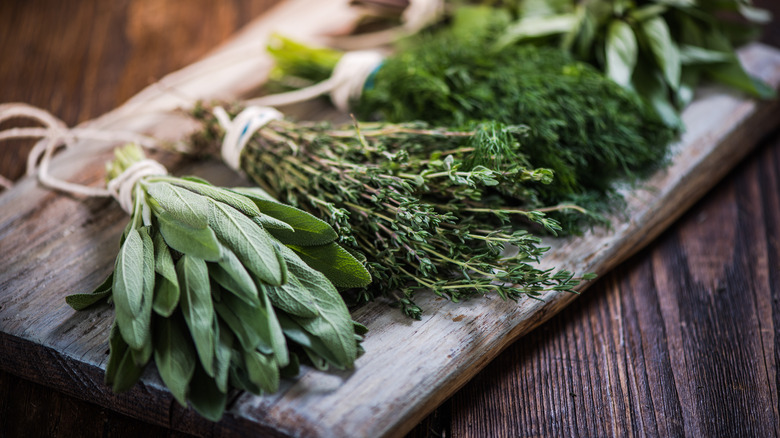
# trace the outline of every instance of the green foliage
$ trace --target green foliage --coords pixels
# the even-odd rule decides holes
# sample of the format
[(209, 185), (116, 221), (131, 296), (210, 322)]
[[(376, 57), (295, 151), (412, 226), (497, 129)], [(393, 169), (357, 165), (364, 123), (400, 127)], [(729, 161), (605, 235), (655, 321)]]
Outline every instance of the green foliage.
[[(332, 245), (302, 246), (284, 239), (284, 233), (276, 234), (299, 258), (325, 275), (337, 286), (352, 287), (364, 276), (357, 270), (352, 278), (335, 278), (329, 271), (337, 266), (344, 273), (360, 265), (359, 253), (366, 256), (366, 264), (374, 280), (371, 287), (357, 292), (359, 302), (380, 294), (392, 296), (409, 316), (419, 318), (422, 311), (414, 302), (415, 293), (426, 290), (455, 301), (492, 292), (509, 299), (538, 295), (544, 290), (571, 290), (581, 281), (568, 273), (560, 275), (533, 267), (545, 251), (537, 234), (559, 232), (560, 226), (542, 211), (582, 211), (579, 207), (569, 205), (548, 207), (540, 203), (543, 191), (553, 179), (551, 170), (531, 168), (520, 146), (528, 132), (526, 127), (487, 123), (469, 132), (431, 129), (422, 124), (391, 125), (366, 123), (350, 127), (331, 127), (326, 124), (297, 124), (279, 119), (262, 128), (249, 142), (242, 153), (242, 169), (267, 192), (328, 222), (337, 233), (344, 250)], [(287, 297), (283, 286), (266, 288), (292, 320), (307, 330), (314, 327), (305, 311), (313, 307)], [(207, 128), (198, 138), (219, 138), (217, 120), (207, 117), (202, 120)], [(315, 291), (320, 280), (292, 272), (296, 264), (288, 263), (290, 273)], [(296, 326), (279, 318), (287, 333), (298, 333)], [(321, 350), (316, 342), (307, 348), (307, 357)], [(518, 255), (506, 256), (503, 249), (517, 248)], [(289, 224), (310, 229), (320, 224)], [(312, 293), (311, 300), (316, 303), (322, 295)]]
[[(377, 117), (396, 122), (408, 120), (425, 120), (433, 124), (468, 127), (487, 120), (525, 127), (525, 135), (512, 146), (490, 154), (497, 159), (512, 161), (524, 160), (529, 167), (550, 169), (554, 176), (552, 183), (539, 191), (540, 202), (544, 204), (568, 203), (573, 199), (587, 194), (604, 204), (612, 195), (612, 183), (622, 179), (633, 180), (658, 168), (664, 161), (668, 144), (675, 135), (675, 131), (667, 127), (632, 93), (605, 78), (592, 67), (576, 61), (558, 49), (514, 44), (492, 51), (494, 36), (501, 29), (486, 29), (478, 39), (472, 31), (466, 36), (456, 27), (452, 30), (410, 38), (396, 55), (388, 58), (376, 75), (373, 88), (365, 90), (356, 111), (365, 118)], [(620, 58), (624, 49), (612, 57)]]
[[(297, 352), (304, 352), (315, 366), (329, 365), (338, 369), (351, 368), (360, 350), (358, 344), (362, 338), (334, 285), (318, 269), (326, 270), (329, 276), (361, 288), (372, 281), (364, 266), (353, 257), (352, 261), (318, 259), (310, 266), (265, 229), (263, 223), (284, 231), (287, 239), (296, 241), (295, 251), (309, 252), (312, 245), (336, 246), (336, 231), (302, 210), (283, 206), (248, 189), (252, 196), (241, 195), (241, 189), (224, 189), (193, 178), (184, 179), (167, 176), (147, 176), (135, 185), (132, 218), (122, 238), (114, 273), (91, 294), (75, 294), (65, 300), (78, 311), (109, 297), (114, 303), (116, 314), (109, 341), (110, 351), (105, 380), (117, 393), (132, 388), (152, 356), (162, 379), (182, 406), (188, 403), (203, 416), (216, 422), (223, 414), (231, 385), (256, 392), (277, 390), (281, 371), (297, 369)], [(109, 166), (109, 177), (114, 177), (144, 157), (139, 147), (131, 145), (116, 151), (116, 158)], [(304, 321), (300, 323), (307, 337), (303, 345), (285, 334), (279, 321), (285, 318)], [(309, 351), (311, 337), (318, 339), (323, 349)], [(299, 227), (312, 241), (292, 237)], [(284, 312), (295, 302), (294, 315)]]
[[(637, 92), (671, 126), (680, 126), (679, 113), (691, 100), (693, 88), (704, 78), (709, 78), (759, 98), (771, 98), (775, 93), (770, 87), (747, 74), (735, 54), (734, 45), (743, 43), (753, 35), (753, 27), (745, 23), (766, 24), (771, 18), (768, 12), (753, 7), (750, 0), (640, 0), (636, 1), (614, 0), (600, 0), (580, 1), (566, 0), (546, 8), (539, 8), (536, 2), (521, 2), (518, 8), (509, 9), (517, 19), (498, 39), (503, 47), (514, 44), (547, 42), (554, 45), (560, 45), (580, 59), (588, 62), (599, 68), (618, 83)], [(534, 30), (543, 22), (566, 22), (566, 24), (543, 34)], [(743, 22), (728, 19), (738, 14), (742, 16)]]

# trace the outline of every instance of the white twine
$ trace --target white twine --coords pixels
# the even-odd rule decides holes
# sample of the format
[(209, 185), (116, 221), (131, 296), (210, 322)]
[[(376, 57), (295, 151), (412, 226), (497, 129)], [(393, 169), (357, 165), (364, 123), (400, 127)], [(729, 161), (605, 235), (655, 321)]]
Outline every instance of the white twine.
[(404, 24), (404, 28), (410, 33), (414, 33), (422, 29), (426, 26), (434, 22), (444, 15), (445, 5), (444, 0), (409, 0), (409, 4), (404, 10), (402, 16), (402, 20)]
[(133, 164), (107, 183), (107, 189), (110, 194), (128, 214), (132, 214), (133, 204), (133, 189), (138, 182), (143, 178), (149, 176), (167, 175), (167, 169), (157, 161), (149, 159), (144, 159)]
[[(49, 172), (51, 160), (56, 150), (60, 147), (70, 148), (79, 140), (93, 140), (111, 142), (124, 142), (135, 143), (148, 148), (156, 147), (159, 141), (150, 137), (131, 132), (100, 130), (74, 127), (69, 129), (64, 122), (45, 110), (21, 103), (0, 104), (0, 122), (14, 118), (25, 118), (41, 123), (45, 127), (12, 128), (0, 131), (0, 141), (27, 138), (41, 138), (28, 155), (26, 172), (28, 176), (37, 175), (39, 182), (46, 187), (72, 194), (90, 197), (100, 197), (113, 196), (127, 213), (132, 213), (132, 187), (140, 178), (151, 175), (168, 174), (163, 166), (152, 160), (144, 160), (131, 166), (113, 180), (109, 181), (108, 188), (102, 188), (76, 184), (53, 177)], [(0, 176), (0, 184), (7, 188), (12, 187), (12, 182), (4, 177)]]
[(340, 110), (345, 112), (349, 111), (349, 103), (360, 98), (366, 81), (373, 72), (380, 66), (384, 59), (383, 55), (376, 51), (366, 50), (348, 52), (343, 55), (335, 67), (329, 79), (311, 86), (298, 90), (265, 96), (247, 101), (247, 105), (274, 106), (287, 105), (306, 101), (329, 93), (335, 106)]
[(248, 106), (232, 120), (224, 109), (218, 106), (214, 109), (213, 113), (222, 127), (226, 132), (222, 142), (221, 154), (223, 161), (230, 167), (235, 170), (240, 170), (240, 159), (241, 153), (252, 135), (273, 120), (283, 119), (283, 114), (273, 108), (258, 106)]

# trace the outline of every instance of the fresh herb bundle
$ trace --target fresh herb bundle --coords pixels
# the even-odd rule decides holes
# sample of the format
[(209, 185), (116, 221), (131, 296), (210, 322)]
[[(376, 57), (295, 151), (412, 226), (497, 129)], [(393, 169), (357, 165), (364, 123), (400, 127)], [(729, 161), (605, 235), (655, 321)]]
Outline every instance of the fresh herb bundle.
[[(753, 7), (750, 0), (702, 0), (696, 1), (642, 0), (636, 1), (614, 0), (591, 0), (587, 1), (557, 0), (541, 2), (520, 2), (515, 10), (508, 9), (519, 18), (504, 31), (497, 41), (498, 46), (528, 42), (545, 42), (559, 45), (580, 59), (595, 65), (618, 83), (637, 92), (672, 126), (680, 126), (679, 113), (692, 99), (696, 86), (705, 78), (719, 82), (760, 98), (770, 98), (775, 94), (772, 88), (744, 71), (733, 47), (754, 38), (756, 28), (749, 24), (765, 24), (772, 18), (768, 12)], [(737, 14), (743, 18), (742, 22), (733, 19)], [(476, 11), (469, 7), (469, 14)]]
[[(110, 350), (105, 379), (117, 393), (131, 388), (152, 358), (163, 381), (182, 406), (188, 403), (203, 416), (217, 422), (225, 408), (229, 388), (234, 387), (257, 394), (277, 391), (280, 376), (297, 374), (300, 356), (319, 368), (351, 368), (360, 350), (359, 342), (366, 328), (352, 321), (346, 306), (333, 284), (349, 287), (363, 287), (372, 280), (362, 264), (334, 242), (338, 234), (324, 222), (296, 208), (279, 203), (257, 189), (224, 189), (199, 179), (154, 175), (144, 177), (133, 186), (132, 217), (122, 236), (113, 274), (92, 293), (67, 296), (67, 302), (78, 311), (106, 299), (113, 302), (116, 314), (109, 340)], [(108, 167), (108, 178), (113, 179), (145, 158), (139, 146), (131, 145), (115, 150), (115, 159)]]
[[(696, 87), (702, 79), (713, 80), (760, 98), (774, 97), (774, 89), (744, 71), (733, 47), (756, 38), (758, 26), (771, 20), (770, 12), (753, 7), (751, 0), (586, 0), (531, 0), (512, 2), (488, 0), (453, 0), (448, 2), (448, 13), (439, 17), (437, 26), (447, 26), (464, 20), (479, 21), (490, 15), (500, 16), (503, 21), (511, 22), (496, 40), (496, 47), (525, 43), (550, 45), (563, 48), (576, 57), (595, 66), (618, 83), (638, 93), (670, 126), (681, 126), (679, 112), (691, 101)], [(372, 0), (360, 0), (359, 4), (385, 4)], [(397, 7), (391, 11), (400, 16), (402, 9)]]
[[(510, 125), (522, 124), (528, 128), (520, 149), (495, 150), (493, 154), (509, 161), (518, 159), (518, 153), (526, 159), (530, 167), (551, 169), (555, 177), (551, 184), (538, 190), (540, 204), (576, 203), (594, 211), (604, 211), (620, 200), (613, 192), (613, 182), (621, 180), (633, 181), (661, 167), (665, 162), (667, 146), (678, 132), (669, 127), (634, 94), (606, 78), (592, 67), (577, 61), (560, 49), (515, 45), (493, 50), (497, 36), (503, 31), (506, 22), (490, 15), (482, 21), (474, 17), (436, 33), (418, 35), (399, 44), (397, 53), (388, 57), (372, 78), (354, 108), (361, 119), (380, 119), (396, 122), (423, 120), (432, 124), (470, 129), (478, 123), (494, 121)], [(576, 230), (576, 224), (582, 217), (557, 215), (567, 231)], [(294, 68), (295, 60), (288, 50), (281, 67)], [(282, 39), (276, 43), (283, 47), (287, 42)]]
[[(523, 148), (527, 127), (488, 123), (478, 126), (471, 132), (430, 129), (421, 124), (388, 125), (367, 123), (351, 127), (335, 128), (325, 124), (298, 124), (285, 120), (273, 120), (254, 135), (243, 149), (239, 166), (259, 185), (283, 201), (307, 210), (316, 216), (326, 218), (339, 234), (339, 242), (366, 255), (366, 264), (374, 280), (370, 289), (359, 291), (358, 300), (369, 300), (377, 293), (393, 295), (407, 315), (418, 319), (422, 311), (413, 301), (416, 292), (426, 289), (455, 301), (494, 292), (504, 298), (535, 297), (545, 290), (570, 291), (589, 275), (577, 279), (571, 272), (542, 270), (534, 266), (545, 252), (538, 234), (560, 231), (558, 223), (546, 216), (544, 212), (581, 209), (567, 204), (540, 209), (539, 192), (553, 179), (550, 170), (529, 167)], [(206, 127), (192, 140), (195, 147), (216, 154), (223, 131), (208, 108), (199, 108), (194, 114)], [(505, 253), (508, 248), (514, 248), (514, 254)]]

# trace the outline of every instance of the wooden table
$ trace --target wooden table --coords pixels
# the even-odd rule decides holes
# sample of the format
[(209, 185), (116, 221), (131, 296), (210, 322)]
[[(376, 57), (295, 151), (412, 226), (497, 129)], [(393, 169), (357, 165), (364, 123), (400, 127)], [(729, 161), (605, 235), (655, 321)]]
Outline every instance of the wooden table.
[[(780, 207), (780, 134), (776, 131), (723, 181), (650, 246), (595, 283), (582, 297), (535, 331), (516, 342), (411, 432), (412, 436), (602, 436), (607, 435), (780, 436)], [(0, 1), (0, 102), (20, 101), (47, 108), (71, 125), (109, 111), (164, 74), (190, 64), (231, 35), (239, 27), (265, 11), (275, 1), (223, 1), (125, 0), (119, 1)], [(183, 434), (135, 420), (16, 377), (12, 372), (0, 371), (0, 436), (179, 436)], [(20, 177), (28, 144), (14, 142), (0, 153), (0, 174)], [(763, 40), (780, 47), (780, 27), (775, 22), (767, 31)], [(780, 15), (780, 5), (770, 0), (756, 2)], [(780, 113), (774, 123), (780, 127)]]

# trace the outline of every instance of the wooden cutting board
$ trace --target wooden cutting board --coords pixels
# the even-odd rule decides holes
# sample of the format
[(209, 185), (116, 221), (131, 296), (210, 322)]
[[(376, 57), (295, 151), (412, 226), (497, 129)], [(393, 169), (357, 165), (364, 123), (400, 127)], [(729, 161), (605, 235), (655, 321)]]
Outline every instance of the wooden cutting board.
[[(77, 314), (64, 304), (63, 295), (93, 288), (111, 269), (126, 216), (113, 201), (75, 199), (40, 188), (29, 178), (0, 197), (0, 367), (87, 400), (151, 422), (198, 435), (221, 435), (229, 431), (300, 436), (368, 436), (395, 435), (405, 432), (478, 371), (505, 346), (565, 306), (575, 295), (550, 295), (542, 302), (505, 303), (493, 297), (456, 305), (430, 298), (420, 302), (428, 310), (421, 322), (410, 321), (380, 302), (360, 309), (353, 315), (372, 330), (363, 344), (367, 351), (352, 373), (328, 374), (306, 369), (298, 380), (285, 382), (280, 393), (262, 398), (236, 393), (223, 421), (213, 424), (178, 406), (153, 372), (146, 373), (143, 384), (127, 394), (115, 396), (101, 382), (107, 354), (106, 338), (113, 311), (107, 307)], [(683, 116), (689, 130), (676, 148), (674, 164), (632, 193), (625, 220), (616, 220), (612, 230), (597, 230), (579, 239), (556, 241), (544, 264), (575, 270), (603, 273), (648, 242), (728, 171), (773, 124), (763, 120), (777, 114), (777, 103), (757, 103), (717, 89), (704, 90)], [(355, 17), (338, 2), (300, 1), (285, 3), (206, 60), (163, 79), (114, 112), (89, 123), (92, 127), (134, 130), (177, 138), (186, 128), (176, 116), (162, 115), (194, 98), (232, 98), (261, 83), (270, 64), (262, 54), (265, 39), (272, 28), (292, 37), (313, 41), (317, 35), (331, 31), (330, 23), (345, 23)], [(61, 176), (83, 183), (100, 184), (112, 144), (82, 144), (78, 150), (66, 151), (55, 160)], [(757, 44), (741, 51), (749, 70), (777, 87), (780, 80), (780, 54)], [(241, 180), (218, 163), (186, 163), (164, 156), (173, 174), (196, 173), (220, 184), (241, 184)]]

